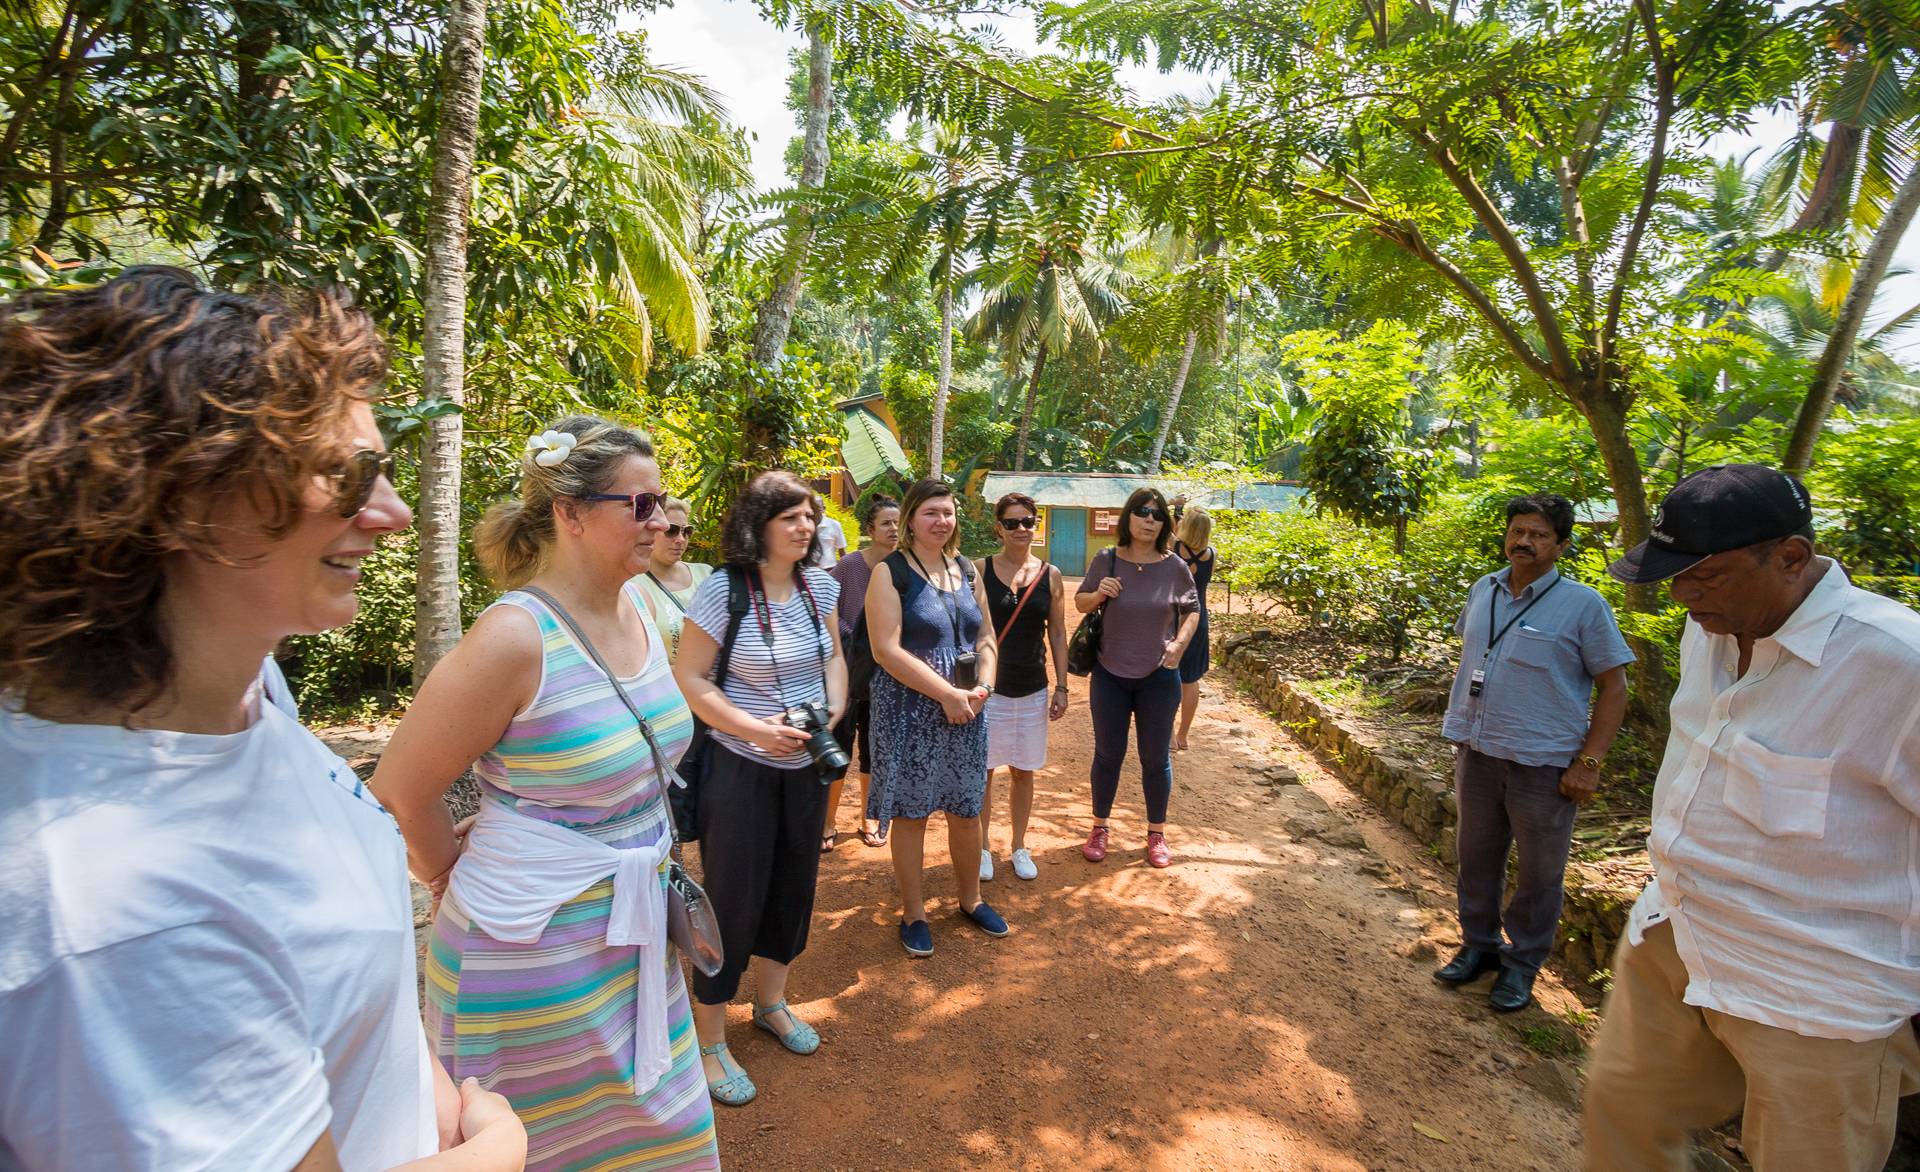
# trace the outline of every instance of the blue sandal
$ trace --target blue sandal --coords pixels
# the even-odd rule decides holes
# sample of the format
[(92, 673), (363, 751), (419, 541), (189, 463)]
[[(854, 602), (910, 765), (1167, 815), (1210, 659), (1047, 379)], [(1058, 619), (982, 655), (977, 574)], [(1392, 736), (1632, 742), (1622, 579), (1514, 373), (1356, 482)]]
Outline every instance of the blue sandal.
[[(743, 1106), (757, 1097), (757, 1088), (745, 1072), (735, 1063), (735, 1069), (739, 1071), (718, 1082), (708, 1081), (708, 1087), (711, 1097), (717, 1102), (731, 1106)], [(723, 1042), (715, 1045), (698, 1047), (702, 1056), (720, 1055), (723, 1070), (731, 1057), (727, 1044)]]
[[(817, 1051), (821, 1043), (820, 1035), (813, 1027), (800, 1019), (789, 1007), (787, 1000), (783, 1000), (773, 1005), (764, 1007), (755, 1006), (752, 1011), (752, 1020), (755, 1025), (774, 1035), (779, 1042), (792, 1053), (803, 1056), (810, 1055)], [(783, 1034), (770, 1024), (769, 1017), (785, 1010), (795, 1027)]]

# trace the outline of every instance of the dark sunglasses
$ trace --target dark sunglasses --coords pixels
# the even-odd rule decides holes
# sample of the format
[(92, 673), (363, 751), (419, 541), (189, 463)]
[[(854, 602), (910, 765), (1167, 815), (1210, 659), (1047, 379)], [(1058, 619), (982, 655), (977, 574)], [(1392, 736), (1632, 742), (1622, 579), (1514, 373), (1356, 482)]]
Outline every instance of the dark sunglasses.
[(367, 507), (380, 479), (384, 477), (392, 484), (395, 470), (395, 459), (391, 453), (372, 450), (360, 450), (349, 456), (341, 468), (333, 474), (338, 515), (343, 518), (353, 518)]
[(1036, 528), (1037, 518), (1032, 515), (1018, 518), (1001, 518), (999, 522), (1002, 529), (1011, 532), (1021, 528), (1032, 530)]
[(617, 501), (629, 504), (632, 509), (635, 523), (644, 523), (661, 507), (667, 498), (666, 494), (645, 492), (630, 494), (584, 494), (575, 499), (590, 502), (607, 501)]
[(683, 536), (690, 537), (694, 527), (690, 524), (669, 524), (665, 530), (665, 535), (670, 539), (677, 539)]
[(1133, 516), (1145, 519), (1153, 519), (1164, 523), (1168, 519), (1165, 511), (1149, 504), (1144, 504), (1132, 510)]

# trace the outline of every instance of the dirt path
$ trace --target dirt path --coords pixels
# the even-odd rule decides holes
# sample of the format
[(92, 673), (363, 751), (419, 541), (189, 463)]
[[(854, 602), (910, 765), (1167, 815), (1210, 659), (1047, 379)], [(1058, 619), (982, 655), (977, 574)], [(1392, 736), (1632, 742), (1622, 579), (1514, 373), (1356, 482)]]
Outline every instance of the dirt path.
[[(812, 1058), (789, 1056), (737, 1006), (729, 1035), (762, 1092), (747, 1109), (718, 1108), (726, 1163), (742, 1169), (1003, 1167), (1364, 1169), (1573, 1168), (1578, 1121), (1569, 1109), (1519, 1080), (1543, 1067), (1484, 1005), (1484, 981), (1462, 996), (1430, 981), (1435, 947), (1447, 947), (1446, 880), (1406, 839), (1369, 814), (1277, 725), (1212, 676), (1189, 753), (1178, 754), (1170, 834), (1176, 865), (1160, 873), (1144, 864), (1142, 803), (1132, 760), (1115, 814), (1115, 849), (1100, 866), (1082, 860), (1091, 741), (1083, 681), (1074, 680), (1073, 708), (1053, 730), (1052, 767), (1041, 775), (1030, 841), (1041, 877), (1022, 883), (1007, 870), (1004, 777), (995, 832), (1001, 873), (984, 891), (1014, 929), (996, 942), (958, 922), (943, 826), (929, 829), (929, 908), (938, 950), (930, 960), (909, 960), (896, 941), (898, 913), (888, 854), (859, 844), (855, 793), (842, 804), (840, 848), (823, 861), (811, 948), (796, 965), (788, 995), (826, 1041)], [(1262, 773), (1277, 764), (1297, 770), (1305, 785), (1270, 785)]]
[[(717, 1108), (724, 1162), (732, 1169), (996, 1168), (1406, 1170), (1575, 1168), (1578, 1137), (1566, 1064), (1536, 1058), (1519, 1041), (1528, 1020), (1566, 1028), (1537, 1011), (1499, 1020), (1485, 1006), (1486, 979), (1458, 995), (1431, 982), (1436, 952), (1452, 948), (1451, 878), (1216, 673), (1209, 678), (1191, 752), (1178, 754), (1170, 830), (1175, 866), (1159, 873), (1146, 866), (1137, 763), (1129, 760), (1114, 818), (1114, 849), (1100, 866), (1082, 859), (1091, 740), (1083, 680), (1073, 680), (1073, 708), (1052, 730), (1051, 767), (1040, 775), (1029, 842), (1041, 875), (1022, 883), (1008, 869), (1004, 774), (996, 789), (998, 877), (983, 890), (1014, 930), (994, 941), (958, 921), (943, 825), (929, 830), (929, 907), (938, 951), (930, 960), (910, 960), (897, 944), (898, 909), (888, 852), (858, 842), (857, 789), (842, 802), (840, 847), (822, 863), (811, 947), (796, 965), (788, 996), (825, 1039), (817, 1055), (795, 1058), (750, 1024), (744, 1000), (730, 1012), (730, 1043), (761, 1089), (746, 1109)], [(389, 727), (327, 729), (322, 736), (350, 760), (381, 751)], [(1551, 1010), (1579, 1008), (1544, 976), (1538, 993)], [(1275, 766), (1299, 778), (1275, 785)]]

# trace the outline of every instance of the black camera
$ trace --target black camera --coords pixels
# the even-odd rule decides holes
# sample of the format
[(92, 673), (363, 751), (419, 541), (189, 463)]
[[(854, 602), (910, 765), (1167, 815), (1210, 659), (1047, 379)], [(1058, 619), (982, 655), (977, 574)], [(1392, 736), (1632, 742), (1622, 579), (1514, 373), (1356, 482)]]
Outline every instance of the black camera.
[(850, 759), (846, 751), (841, 748), (831, 731), (828, 707), (815, 701), (788, 708), (784, 714), (785, 721), (789, 726), (808, 733), (807, 750), (823, 782), (831, 782), (843, 776), (849, 767)]

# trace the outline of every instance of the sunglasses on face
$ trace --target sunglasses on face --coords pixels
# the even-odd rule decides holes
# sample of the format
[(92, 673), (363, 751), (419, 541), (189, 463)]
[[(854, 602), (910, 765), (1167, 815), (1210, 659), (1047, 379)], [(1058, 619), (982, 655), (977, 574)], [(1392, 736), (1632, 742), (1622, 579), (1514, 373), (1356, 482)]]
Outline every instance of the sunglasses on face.
[(1139, 518), (1156, 520), (1164, 523), (1167, 519), (1167, 513), (1163, 510), (1149, 504), (1145, 504), (1132, 509), (1132, 515)]
[(1017, 518), (1003, 518), (998, 522), (1003, 530), (1010, 532), (1023, 528), (1029, 530), (1035, 529), (1037, 522), (1037, 518), (1033, 516), (1026, 516)]
[(353, 518), (367, 507), (380, 479), (384, 477), (392, 484), (396, 461), (391, 453), (371, 450), (360, 450), (349, 456), (343, 466), (333, 476), (338, 514), (342, 518)]
[(640, 492), (632, 494), (585, 494), (575, 499), (589, 502), (608, 501), (616, 501), (628, 503), (633, 512), (633, 518), (636, 523), (645, 523), (668, 498), (662, 493)]
[(690, 537), (694, 527), (690, 524), (668, 524), (664, 535), (670, 539), (677, 539), (683, 536)]

